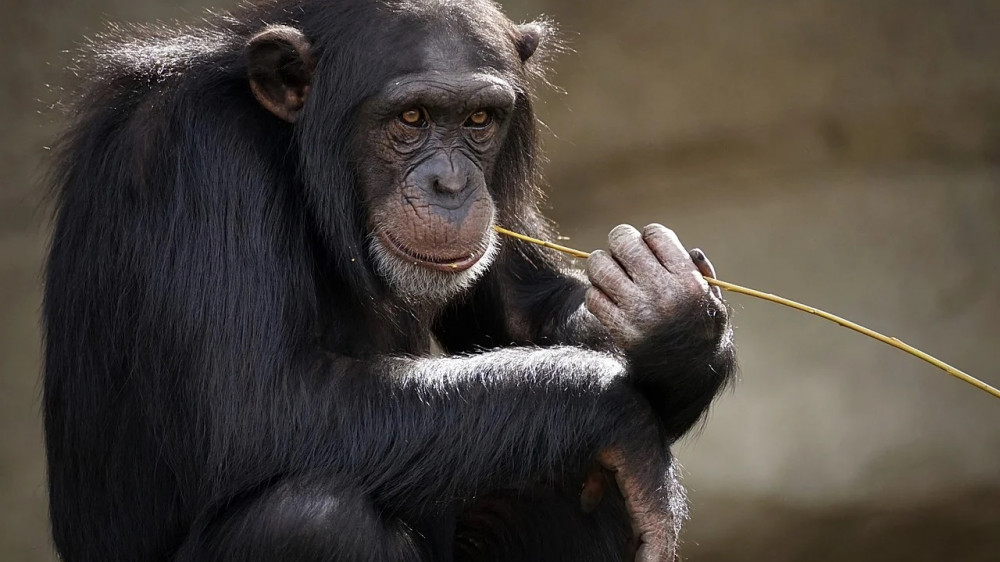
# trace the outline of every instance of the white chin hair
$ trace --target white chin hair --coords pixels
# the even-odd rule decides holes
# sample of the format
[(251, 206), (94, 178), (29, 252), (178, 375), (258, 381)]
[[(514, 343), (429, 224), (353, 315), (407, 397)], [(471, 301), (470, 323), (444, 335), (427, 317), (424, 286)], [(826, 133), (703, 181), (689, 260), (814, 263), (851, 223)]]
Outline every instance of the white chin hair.
[(487, 271), (498, 252), (499, 246), (496, 233), (492, 229), (487, 232), (486, 248), (481, 258), (473, 265), (465, 270), (457, 272), (441, 272), (407, 261), (384, 247), (377, 236), (370, 234), (368, 243), (377, 273), (391, 288), (393, 292), (407, 301), (416, 304), (443, 304), (468, 289)]

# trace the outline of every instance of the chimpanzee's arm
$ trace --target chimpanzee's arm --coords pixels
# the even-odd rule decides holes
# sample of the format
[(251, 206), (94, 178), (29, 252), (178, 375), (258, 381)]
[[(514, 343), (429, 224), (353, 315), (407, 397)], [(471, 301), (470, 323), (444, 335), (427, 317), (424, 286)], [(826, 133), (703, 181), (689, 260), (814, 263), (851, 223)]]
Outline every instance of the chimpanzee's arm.
[[(612, 446), (623, 449), (636, 465), (650, 468), (646, 484), (655, 490), (668, 463), (661, 430), (650, 408), (626, 381), (633, 373), (614, 355), (575, 348), (522, 348), (515, 348), (451, 358), (384, 357), (366, 360), (330, 357), (313, 366), (312, 375), (272, 396), (243, 396), (246, 403), (267, 404), (267, 415), (286, 421), (265, 426), (281, 432), (294, 428), (295, 434), (266, 436), (290, 450), (289, 466), (350, 476), (351, 485), (378, 504), (412, 511), (528, 482), (580, 482), (585, 467), (599, 451)], [(230, 422), (219, 429), (240, 431), (239, 426)], [(299, 425), (295, 419), (310, 421)]]

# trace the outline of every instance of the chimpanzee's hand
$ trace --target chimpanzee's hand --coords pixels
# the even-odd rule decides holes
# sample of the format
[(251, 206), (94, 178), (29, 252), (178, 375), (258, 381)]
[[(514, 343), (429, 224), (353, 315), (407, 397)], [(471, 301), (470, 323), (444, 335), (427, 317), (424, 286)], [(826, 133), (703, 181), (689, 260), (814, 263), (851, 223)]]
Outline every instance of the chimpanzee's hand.
[(724, 310), (721, 299), (721, 291), (708, 285), (703, 277), (715, 277), (714, 268), (701, 250), (686, 251), (674, 232), (659, 224), (652, 224), (645, 227), (642, 234), (630, 225), (618, 225), (609, 234), (609, 252), (599, 250), (592, 253), (587, 262), (586, 270), (592, 286), (586, 292), (586, 306), (610, 332), (616, 344), (625, 351), (629, 350), (658, 328), (682, 315), (698, 309), (697, 304), (705, 299), (714, 301), (711, 311)]

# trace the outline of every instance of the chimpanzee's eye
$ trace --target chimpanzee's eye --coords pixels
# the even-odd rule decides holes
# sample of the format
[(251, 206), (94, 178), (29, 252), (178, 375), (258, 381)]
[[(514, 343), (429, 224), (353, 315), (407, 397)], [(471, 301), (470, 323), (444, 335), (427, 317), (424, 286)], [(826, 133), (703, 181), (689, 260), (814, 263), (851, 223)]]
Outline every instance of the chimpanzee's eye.
[(399, 116), (399, 120), (406, 125), (413, 127), (421, 127), (425, 126), (427, 122), (423, 111), (418, 108), (412, 108), (402, 112)]
[(468, 127), (481, 128), (488, 126), (492, 121), (492, 115), (487, 110), (481, 109), (472, 113), (467, 119), (464, 126)]

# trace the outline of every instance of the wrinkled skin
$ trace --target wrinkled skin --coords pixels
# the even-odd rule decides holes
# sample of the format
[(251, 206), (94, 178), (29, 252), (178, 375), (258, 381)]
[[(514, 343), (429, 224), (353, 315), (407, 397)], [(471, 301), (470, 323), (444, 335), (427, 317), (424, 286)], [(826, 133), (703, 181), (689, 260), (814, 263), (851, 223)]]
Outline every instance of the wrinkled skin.
[(363, 151), (369, 154), (370, 164), (362, 169), (362, 186), (370, 205), (370, 225), (387, 248), (405, 260), (416, 257), (422, 265), (439, 269), (465, 270), (481, 258), (490, 240), (490, 226), (494, 220), (495, 207), (485, 180), (492, 172), (502, 138), (502, 116), (513, 108), (514, 95), (509, 85), (490, 76), (441, 70), (411, 77), (394, 85), (383, 97), (366, 107), (371, 126), (363, 141)]
[(720, 309), (723, 305), (718, 288), (711, 289), (704, 277), (715, 277), (714, 267), (701, 250), (687, 251), (673, 231), (659, 224), (650, 224), (640, 232), (630, 225), (619, 225), (608, 235), (609, 251), (597, 250), (591, 254), (586, 267), (588, 278), (593, 286), (587, 291), (586, 304), (588, 309), (612, 334), (616, 344), (624, 350), (630, 349), (655, 329), (680, 311), (687, 310), (686, 301), (712, 299)]

